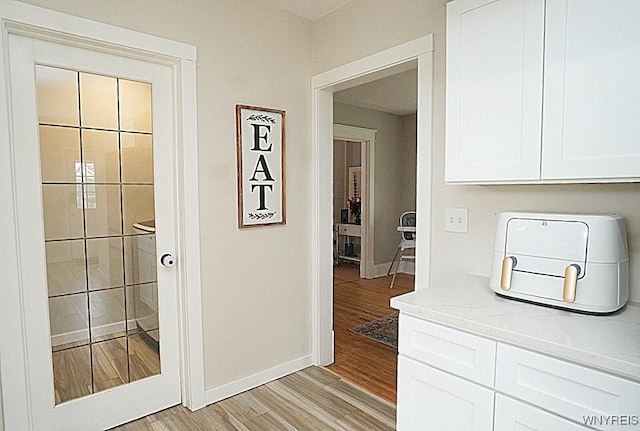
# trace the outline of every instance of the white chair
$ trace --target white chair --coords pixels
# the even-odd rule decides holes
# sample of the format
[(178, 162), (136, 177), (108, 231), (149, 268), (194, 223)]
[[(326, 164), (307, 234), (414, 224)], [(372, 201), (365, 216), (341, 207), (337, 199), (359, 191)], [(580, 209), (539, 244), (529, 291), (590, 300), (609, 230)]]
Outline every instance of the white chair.
[(393, 288), (398, 269), (401, 261), (404, 260), (411, 260), (415, 262), (415, 254), (405, 255), (405, 251), (411, 249), (415, 250), (416, 244), (416, 211), (406, 211), (400, 217), (400, 223), (397, 229), (401, 234), (401, 240), (396, 253), (388, 271), (387, 276), (389, 276), (393, 269), (393, 276), (390, 287)]

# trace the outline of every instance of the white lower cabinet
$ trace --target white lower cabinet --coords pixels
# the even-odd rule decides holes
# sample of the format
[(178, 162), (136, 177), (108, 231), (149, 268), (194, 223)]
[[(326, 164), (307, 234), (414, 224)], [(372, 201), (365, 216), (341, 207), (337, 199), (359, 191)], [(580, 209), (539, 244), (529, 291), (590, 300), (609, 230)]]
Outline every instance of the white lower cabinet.
[(399, 327), (398, 392), (397, 429), (401, 431), (421, 430), (454, 431), (468, 430), (479, 431), (491, 430), (493, 426), (493, 415), (494, 391), (491, 387), (494, 381), (494, 367), (496, 351), (496, 342), (407, 315), (401, 313)]
[(624, 429), (640, 429), (639, 419), (640, 413), (640, 383), (635, 382), (535, 352), (499, 343), (497, 353), (495, 388), (498, 392), (507, 394), (578, 423), (590, 422), (597, 429), (613, 430), (619, 429), (624, 422)]
[(529, 350), (513, 346), (401, 313), (399, 332), (397, 427), (398, 431), (476, 431), (525, 431), (632, 430), (640, 431), (640, 382), (631, 380)]
[(552, 431), (586, 431), (590, 429), (584, 426), (572, 422), (526, 403), (519, 401), (498, 393), (495, 399), (495, 414), (494, 431)]
[(397, 431), (419, 430), (456, 431), (467, 430), (482, 431), (491, 430), (493, 425), (493, 413), (494, 391), (482, 386), (454, 376), (408, 358), (400, 356), (398, 360), (398, 387), (403, 389), (398, 391)]

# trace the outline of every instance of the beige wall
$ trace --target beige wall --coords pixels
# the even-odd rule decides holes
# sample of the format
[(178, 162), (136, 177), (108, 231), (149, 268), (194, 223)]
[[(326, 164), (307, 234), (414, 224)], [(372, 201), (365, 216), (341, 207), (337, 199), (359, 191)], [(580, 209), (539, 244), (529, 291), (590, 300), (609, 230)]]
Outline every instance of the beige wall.
[[(433, 182), (432, 216), (433, 220), (432, 275), (434, 283), (446, 280), (449, 273), (462, 271), (489, 275), (491, 252), (495, 227), (495, 213), (506, 210), (527, 209), (540, 211), (618, 213), (626, 217), (630, 240), (632, 300), (640, 302), (640, 184), (585, 185), (449, 186), (444, 183), (445, 24), (445, 0), (405, 0), (376, 2), (373, 8), (369, 0), (355, 0), (347, 5), (315, 22), (313, 26), (313, 72), (318, 73), (432, 32), (435, 40), (434, 67)], [(469, 234), (444, 233), (445, 211), (447, 207), (469, 207)]]
[(436, 47), (444, 47), (444, 5), (447, 0), (354, 0), (344, 6), (313, 23), (312, 73), (316, 74), (380, 51), (431, 33), (436, 33)]
[(2, 383), (0, 379), (0, 431), (4, 431), (4, 427), (3, 412), (2, 393)]
[[(488, 275), (490, 270), (491, 258), (495, 229), (495, 213), (506, 210), (529, 210), (557, 212), (604, 213), (617, 213), (626, 217), (629, 236), (629, 243), (631, 259), (631, 271), (632, 301), (640, 302), (640, 184), (603, 184), (601, 185), (551, 185), (529, 186), (524, 185), (504, 186), (448, 186), (436, 187), (436, 192), (434, 196), (433, 257), (432, 265), (435, 281), (445, 279), (448, 271), (462, 271)], [(458, 234), (444, 232), (444, 207), (469, 207), (469, 234)], [(443, 168), (436, 168), (435, 181), (442, 184)]]
[[(213, 388), (311, 354), (310, 235), (310, 147), (309, 143), (311, 26), (308, 21), (253, 0), (112, 0), (107, 2), (100, 0), (28, 0), (33, 4), (147, 33), (193, 44), (198, 49), (198, 128), (199, 144), (204, 338), (205, 388)], [(244, 230), (237, 229), (235, 120), (234, 107), (238, 102), (287, 110), (287, 224), (283, 226)]]
[(400, 214), (405, 211), (415, 210), (415, 185), (416, 143), (415, 116), (412, 122), (411, 116), (405, 117), (358, 107), (341, 103), (334, 103), (334, 123), (348, 125), (377, 130), (376, 135), (374, 154), (374, 264), (390, 263), (397, 249), (400, 237), (396, 229)]

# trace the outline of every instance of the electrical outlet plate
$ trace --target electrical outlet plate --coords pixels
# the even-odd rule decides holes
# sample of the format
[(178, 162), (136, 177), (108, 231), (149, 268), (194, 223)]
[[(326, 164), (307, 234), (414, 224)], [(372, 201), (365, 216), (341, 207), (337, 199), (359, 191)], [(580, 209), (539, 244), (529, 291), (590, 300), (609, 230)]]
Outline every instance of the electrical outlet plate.
[(449, 232), (468, 233), (468, 208), (446, 208), (445, 230)]

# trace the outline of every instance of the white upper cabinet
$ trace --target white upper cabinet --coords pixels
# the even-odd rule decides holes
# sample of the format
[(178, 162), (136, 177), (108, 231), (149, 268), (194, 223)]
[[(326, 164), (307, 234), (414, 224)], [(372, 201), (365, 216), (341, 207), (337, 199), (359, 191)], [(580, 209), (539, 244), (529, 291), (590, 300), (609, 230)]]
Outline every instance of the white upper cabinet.
[(506, 182), (532, 182), (629, 181), (640, 180), (640, 24), (640, 0), (456, 0), (447, 4), (447, 68), (446, 181), (477, 183)]
[(544, 5), (542, 1), (512, 0), (459, 0), (448, 4), (447, 39), (447, 113), (446, 138), (447, 142), (446, 175), (448, 181), (479, 181), (534, 180), (539, 178), (542, 110), (542, 84)]
[(554, 0), (547, 2), (544, 93), (542, 179), (603, 179), (640, 177), (640, 0)]

